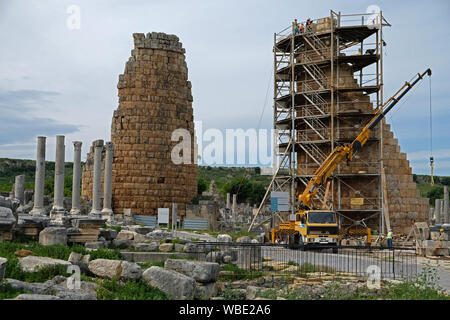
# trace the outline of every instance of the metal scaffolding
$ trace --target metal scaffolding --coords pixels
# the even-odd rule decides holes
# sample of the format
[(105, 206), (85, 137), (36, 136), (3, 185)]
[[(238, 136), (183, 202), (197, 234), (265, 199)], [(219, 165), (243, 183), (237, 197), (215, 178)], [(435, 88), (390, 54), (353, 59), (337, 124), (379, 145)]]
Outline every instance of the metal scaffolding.
[[(337, 146), (351, 142), (365, 124), (373, 115), (373, 110), (383, 104), (383, 26), (390, 26), (381, 14), (359, 14), (345, 15), (331, 11), (329, 17), (313, 20), (308, 26), (305, 21), (297, 23), (304, 26), (299, 30), (294, 24), (274, 34), (274, 127), (276, 134), (274, 169), (279, 167), (272, 185), (272, 191), (288, 191), (290, 195), (290, 214), (296, 211), (298, 194), (302, 192), (315, 171), (331, 151)], [(365, 159), (363, 155), (349, 165), (341, 164), (330, 180), (330, 192), (329, 203), (332, 209), (338, 213), (340, 226), (352, 224), (372, 224), (383, 233), (383, 207), (381, 182), (383, 125), (381, 123), (368, 142), (366, 148), (372, 156)], [(317, 206), (322, 205), (325, 195), (325, 186), (318, 191), (315, 201)]]

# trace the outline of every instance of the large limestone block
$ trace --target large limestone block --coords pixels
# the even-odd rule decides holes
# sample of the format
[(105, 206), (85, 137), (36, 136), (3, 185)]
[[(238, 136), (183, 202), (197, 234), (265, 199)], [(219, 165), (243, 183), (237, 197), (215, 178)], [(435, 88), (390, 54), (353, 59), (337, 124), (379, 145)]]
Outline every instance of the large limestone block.
[(14, 216), (13, 212), (10, 208), (2, 207), (0, 205), (0, 231), (10, 231), (16, 225), (17, 221), (16, 217)]
[(190, 277), (195, 279), (197, 282), (204, 283), (215, 282), (218, 278), (220, 270), (220, 267), (218, 263), (210, 262), (195, 261), (191, 261), (179, 259), (167, 259), (165, 263), (165, 268), (176, 271)]
[(102, 228), (98, 230), (100, 230), (99, 237), (103, 237), (105, 240), (110, 241), (116, 239), (117, 235), (118, 234), (116, 230), (112, 229), (102, 229)]
[(153, 266), (143, 272), (143, 279), (150, 285), (159, 288), (160, 290), (176, 299), (192, 299), (194, 296), (196, 283), (194, 279), (185, 275), (172, 270), (168, 270), (157, 266)]
[(136, 233), (132, 231), (125, 230), (121, 230), (118, 234), (116, 238), (116, 240), (134, 240), (134, 237)]
[(444, 232), (431, 232), (431, 240), (438, 241), (442, 240), (447, 241), (449, 240), (449, 234)]
[(115, 277), (122, 279), (139, 279), (142, 275), (142, 271), (140, 267), (135, 263), (130, 262), (126, 261), (115, 260), (101, 259), (97, 259), (90, 262), (89, 263), (88, 267), (91, 272), (97, 276), (111, 279)]
[(174, 246), (174, 244), (172, 243), (164, 243), (159, 246), (159, 250), (163, 252), (169, 252), (173, 250)]
[(211, 282), (213, 283), (197, 283), (194, 294), (195, 299), (209, 299), (214, 296), (216, 296), (218, 291), (218, 287), (216, 282)]
[(0, 256), (0, 283), (4, 277), (6, 269), (6, 264), (8, 260), (5, 258), (1, 258)]
[(239, 238), (235, 241), (238, 243), (251, 243), (251, 238), (247, 236), (244, 236)]
[(167, 231), (163, 230), (154, 230), (154, 231), (147, 233), (146, 236), (149, 240), (158, 241), (169, 238), (171, 238), (171, 233)]
[(39, 240), (40, 244), (45, 245), (43, 246), (56, 245), (67, 245), (67, 229), (62, 227), (48, 227), (46, 228), (40, 232), (39, 236)]
[(226, 234), (221, 234), (217, 236), (217, 242), (227, 243), (231, 243), (232, 241), (232, 237), (230, 235)]
[(159, 247), (158, 243), (154, 242), (150, 242), (152, 243), (136, 243), (134, 244), (134, 248), (139, 251), (156, 251), (160, 248)]
[(43, 268), (57, 266), (57, 265), (70, 266), (71, 264), (70, 262), (58, 259), (55, 259), (47, 257), (31, 256), (32, 255), (19, 259), (19, 265), (23, 271), (28, 272), (36, 272)]

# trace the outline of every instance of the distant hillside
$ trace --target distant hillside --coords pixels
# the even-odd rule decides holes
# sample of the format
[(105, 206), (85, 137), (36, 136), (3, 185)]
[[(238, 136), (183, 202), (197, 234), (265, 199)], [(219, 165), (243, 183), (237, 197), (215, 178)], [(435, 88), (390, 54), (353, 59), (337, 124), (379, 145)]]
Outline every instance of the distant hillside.
[[(242, 200), (248, 200), (253, 203), (258, 203), (263, 196), (265, 191), (271, 180), (271, 176), (263, 176), (260, 174), (261, 170), (259, 167), (221, 167), (199, 166), (199, 195), (203, 191), (208, 190), (211, 181), (214, 180), (219, 191), (224, 194), (228, 192), (236, 193), (239, 189), (238, 197)], [(35, 161), (28, 160), (0, 158), (0, 191), (11, 191), (12, 186), (17, 175), (25, 174), (26, 178), (26, 189), (34, 190), (35, 168)], [(426, 175), (415, 175), (414, 173), (413, 178), (417, 185), (422, 197), (430, 198), (430, 203), (434, 205), (434, 199), (443, 197), (443, 185), (450, 185), (450, 177), (435, 177), (435, 186), (431, 186), (430, 181), (430, 176)], [(46, 164), (45, 194), (53, 195), (54, 168), (54, 162), (48, 161)], [(66, 162), (65, 167), (65, 196), (71, 197), (72, 177), (72, 162)]]
[[(0, 158), (0, 191), (11, 191), (13, 185), (15, 181), (15, 176), (25, 174), (25, 188), (29, 190), (34, 190), (35, 174), (35, 161), (33, 160), (10, 159), (6, 158)], [(54, 174), (55, 166), (55, 162), (46, 161), (45, 174), (45, 194), (49, 195), (53, 195)], [(72, 162), (65, 162), (65, 197), (71, 197), (72, 178), (73, 166)]]

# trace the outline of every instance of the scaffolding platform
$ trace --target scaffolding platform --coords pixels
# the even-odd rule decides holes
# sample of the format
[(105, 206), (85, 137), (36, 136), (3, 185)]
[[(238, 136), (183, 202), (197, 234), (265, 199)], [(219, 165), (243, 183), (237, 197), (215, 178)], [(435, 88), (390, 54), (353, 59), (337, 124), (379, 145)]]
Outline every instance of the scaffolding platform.
[[(356, 14), (346, 15), (330, 11), (330, 16), (314, 20), (308, 28), (303, 21), (304, 31), (300, 31), (292, 25), (274, 34), (274, 109), (273, 124), (276, 134), (274, 169), (281, 165), (272, 187), (273, 191), (288, 191), (290, 195), (290, 213), (297, 211), (297, 197), (303, 190), (315, 171), (335, 147), (351, 142), (357, 136), (359, 129), (373, 116), (375, 108), (383, 104), (383, 27), (390, 26), (382, 14)], [(352, 162), (350, 167), (345, 163), (340, 165), (330, 180), (331, 187), (329, 194), (332, 209), (338, 213), (340, 226), (351, 223), (355, 216), (362, 215), (373, 221), (372, 215), (383, 211), (381, 180), (382, 125), (373, 132), (365, 148), (367, 156)], [(325, 196), (325, 185), (318, 190), (314, 204), (318, 207), (322, 204)], [(378, 214), (377, 224), (371, 228), (383, 232), (382, 215)], [(358, 198), (362, 205), (354, 205), (353, 198)]]

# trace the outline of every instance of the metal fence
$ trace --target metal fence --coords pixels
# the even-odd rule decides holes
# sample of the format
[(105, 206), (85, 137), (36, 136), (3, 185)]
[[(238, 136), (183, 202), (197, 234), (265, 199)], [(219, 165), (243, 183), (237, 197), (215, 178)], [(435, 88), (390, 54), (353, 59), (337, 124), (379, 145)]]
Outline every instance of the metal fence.
[(229, 270), (229, 277), (244, 275), (253, 277), (271, 275), (298, 276), (308, 276), (336, 278), (346, 275), (353, 276), (366, 277), (377, 272), (381, 279), (413, 279), (417, 277), (417, 261), (415, 249), (404, 248), (329, 246), (331, 247), (299, 247), (295, 249), (291, 249), (286, 245), (259, 244), (249, 243), (224, 243), (196, 242), (189, 245), (191, 258), (202, 261), (218, 262), (222, 264), (221, 270)]

